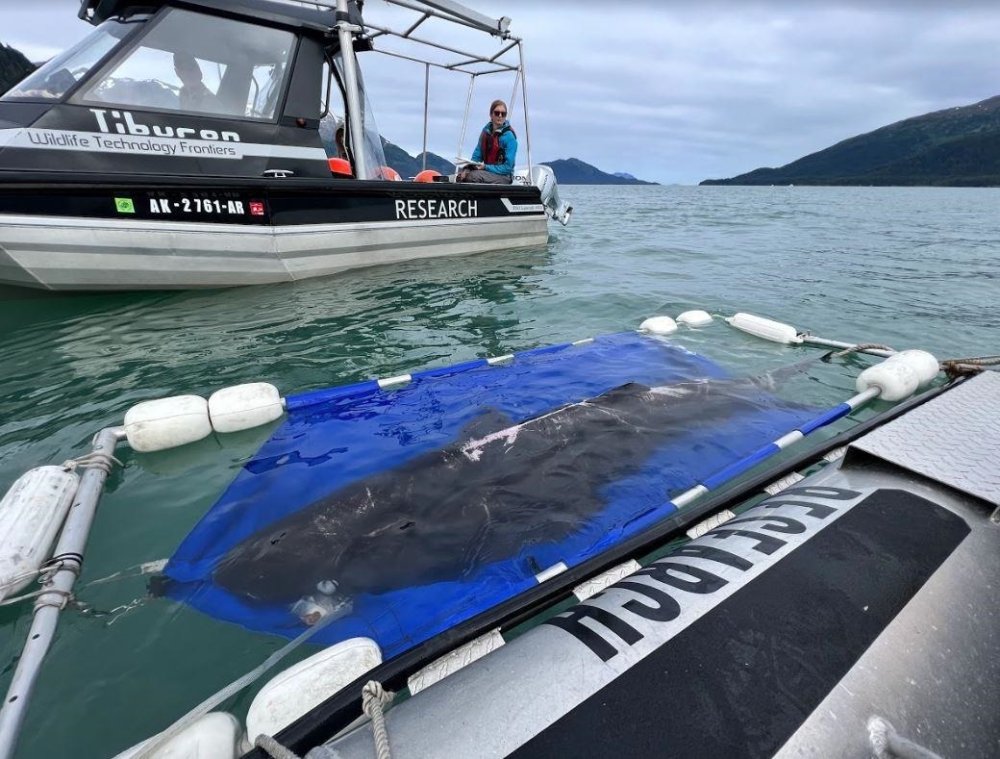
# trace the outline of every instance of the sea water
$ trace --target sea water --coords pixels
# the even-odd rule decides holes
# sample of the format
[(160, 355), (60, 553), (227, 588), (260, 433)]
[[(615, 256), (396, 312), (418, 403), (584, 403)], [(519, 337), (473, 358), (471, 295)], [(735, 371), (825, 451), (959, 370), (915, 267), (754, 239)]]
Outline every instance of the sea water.
[[(1000, 189), (738, 187), (566, 187), (560, 190), (576, 211), (570, 227), (552, 226), (548, 246), (385, 267), (289, 284), (213, 291), (60, 296), (0, 301), (0, 491), (33, 465), (58, 463), (86, 451), (95, 430), (120, 423), (127, 408), (140, 400), (181, 393), (207, 394), (225, 385), (264, 380), (293, 393), (637, 327), (648, 316), (701, 308), (721, 316), (743, 310), (776, 318), (827, 338), (930, 349), (941, 358), (1000, 353)], [(169, 453), (137, 455), (122, 446), (92, 531), (78, 594), (85, 608), (65, 610), (29, 710), (18, 757), (109, 756), (153, 734), (286, 642), (211, 619), (173, 601), (146, 599), (146, 576), (93, 584), (96, 580), (169, 555), (270, 433), (270, 428), (208, 439)], [(744, 375), (791, 363), (816, 351), (768, 344), (735, 332), (718, 319), (709, 329), (679, 331), (674, 340)], [(812, 370), (796, 389), (810, 403), (831, 405), (853, 393), (854, 377), (869, 361), (856, 358)], [(0, 688), (6, 689), (30, 622), (30, 605), (0, 608)], [(245, 710), (249, 695), (228, 704), (233, 711)]]

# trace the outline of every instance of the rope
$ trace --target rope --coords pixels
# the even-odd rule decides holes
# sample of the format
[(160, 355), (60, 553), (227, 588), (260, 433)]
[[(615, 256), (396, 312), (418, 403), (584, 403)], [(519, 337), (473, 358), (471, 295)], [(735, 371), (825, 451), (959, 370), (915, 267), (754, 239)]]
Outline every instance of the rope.
[(942, 759), (939, 755), (920, 745), (900, 735), (890, 722), (880, 717), (874, 716), (868, 720), (867, 725), (870, 746), (876, 759)]
[(124, 466), (121, 461), (111, 455), (97, 451), (94, 451), (75, 458), (64, 461), (62, 467), (68, 471), (74, 471), (78, 468), (89, 468), (102, 470), (106, 474), (110, 474), (113, 464), (120, 466)]
[(1000, 365), (1000, 356), (985, 356), (954, 359), (948, 359), (941, 362), (942, 371), (946, 373), (949, 378), (954, 379), (963, 376), (968, 376), (978, 374), (988, 367)]
[(167, 559), (163, 559), (153, 561), (140, 563), (103, 577), (89, 581), (81, 586), (85, 588), (95, 585), (108, 583), (114, 581), (152, 574), (160, 572), (164, 569), (169, 560)]
[[(59, 608), (64, 608), (68, 600), (72, 599), (72, 594), (61, 591), (57, 591), (46, 587), (56, 573), (64, 568), (70, 571), (79, 573), (79, 565), (75, 558), (67, 562), (62, 555), (50, 559), (37, 569), (27, 571), (0, 584), (0, 589), (13, 586), (28, 578), (37, 577), (37, 582), (42, 585), (40, 589), (9, 598), (0, 601), (0, 607), (10, 605), (48, 593), (63, 593), (66, 597)], [(42, 606), (55, 604), (47, 603)]]
[(313, 626), (308, 628), (297, 637), (273, 653), (259, 665), (205, 700), (147, 743), (134, 755), (132, 759), (150, 759), (157, 749), (224, 701), (253, 683), (279, 661), (338, 617), (334, 614), (329, 614)]
[(82, 615), (97, 619), (105, 617), (112, 617), (105, 623), (105, 627), (109, 627), (114, 624), (117, 620), (134, 609), (142, 607), (146, 602), (147, 598), (135, 598), (129, 602), (115, 607), (109, 610), (100, 610), (95, 607), (80, 601), (74, 598), (72, 601), (72, 607)]
[[(36, 577), (46, 571), (44, 566), (37, 569), (30, 570), (15, 576), (1, 583), (0, 584), (0, 589), (11, 587), (20, 583), (24, 580)], [(5, 601), (3, 605), (7, 605)]]
[(371, 718), (377, 759), (391, 759), (389, 742), (383, 710), (383, 706), (392, 700), (393, 694), (386, 692), (380, 682), (372, 680), (366, 683), (362, 690), (362, 705), (364, 713)]
[(843, 357), (853, 353), (868, 350), (879, 350), (891, 352), (897, 352), (891, 347), (886, 345), (874, 343), (863, 343), (851, 346), (840, 351), (831, 351), (824, 356), (822, 360), (827, 364), (830, 359)]
[(254, 745), (262, 750), (267, 754), (274, 759), (300, 759), (299, 756), (270, 736), (263, 734), (256, 736)]
[(10, 598), (0, 602), (0, 607), (10, 605), (28, 599), (51, 594), (59, 597), (59, 600), (46, 599), (36, 603), (36, 609), (50, 606), (61, 610), (73, 601), (73, 595), (71, 591), (62, 590), (46, 587), (41, 588), (41, 589)]

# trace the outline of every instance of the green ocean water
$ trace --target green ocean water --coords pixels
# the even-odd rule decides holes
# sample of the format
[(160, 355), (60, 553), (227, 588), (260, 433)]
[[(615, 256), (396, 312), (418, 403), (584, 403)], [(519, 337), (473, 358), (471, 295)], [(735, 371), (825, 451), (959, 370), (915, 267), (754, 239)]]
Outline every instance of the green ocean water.
[[(777, 318), (829, 338), (925, 348), (943, 358), (1000, 353), (1000, 189), (581, 187), (560, 188), (576, 210), (569, 228), (553, 225), (547, 247), (379, 268), (291, 284), (217, 291), (74, 296), (0, 301), (0, 490), (33, 465), (57, 463), (86, 451), (95, 430), (119, 423), (129, 406), (141, 400), (179, 393), (205, 394), (237, 382), (271, 381), (287, 394), (637, 327), (645, 317), (701, 307), (717, 315), (748, 311)], [(210, 619), (175, 602), (145, 599), (145, 577), (88, 586), (93, 580), (168, 556), (270, 433), (267, 428), (203, 441), (173, 452), (141, 455), (122, 448), (92, 531), (78, 597), (99, 613), (65, 612), (30, 709), (18, 757), (110, 756), (150, 735), (259, 662), (285, 642)], [(742, 374), (792, 362), (809, 350), (758, 342), (717, 322), (710, 329), (677, 332), (676, 341)], [(820, 367), (797, 385), (802, 398), (817, 404), (833, 404), (852, 394), (854, 378), (866, 361)], [(0, 686), (5, 689), (30, 622), (30, 606), (0, 608)], [(245, 696), (230, 706), (237, 712), (248, 704)], [(102, 614), (135, 601), (133, 610)]]

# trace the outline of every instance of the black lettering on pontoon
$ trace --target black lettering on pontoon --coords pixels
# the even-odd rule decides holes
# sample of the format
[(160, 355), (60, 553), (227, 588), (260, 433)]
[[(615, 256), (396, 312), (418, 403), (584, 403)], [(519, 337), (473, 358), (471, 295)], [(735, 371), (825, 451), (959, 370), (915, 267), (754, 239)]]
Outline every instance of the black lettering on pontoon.
[(749, 530), (718, 528), (707, 533), (704, 537), (719, 540), (724, 540), (733, 536), (743, 537), (756, 541), (756, 545), (753, 546), (753, 550), (763, 554), (770, 555), (781, 548), (786, 545), (786, 542), (769, 535)]
[(781, 496), (796, 494), (798, 495), (824, 499), (837, 500), (850, 500), (860, 496), (861, 492), (842, 488), (811, 486), (803, 486), (789, 488), (781, 493)]
[(861, 496), (861, 492), (842, 488), (806, 486), (789, 488), (778, 495), (762, 504), (763, 508), (772, 509), (787, 506), (799, 506), (807, 509), (807, 515), (819, 519), (824, 519), (837, 511), (834, 507), (812, 501), (800, 500), (795, 496), (833, 500), (850, 500)]
[(606, 662), (618, 653), (616, 648), (592, 629), (581, 622), (585, 619), (591, 619), (609, 630), (630, 646), (641, 640), (643, 636), (629, 624), (602, 608), (584, 604), (580, 604), (545, 622), (567, 631), (590, 649), (593, 653)]
[(766, 508), (776, 508), (784, 506), (800, 506), (807, 509), (807, 516), (819, 519), (824, 519), (836, 512), (836, 509), (830, 506), (809, 501), (791, 500), (782, 500), (778, 501), (769, 501), (762, 505)]
[[(635, 574), (648, 576), (662, 583), (691, 593), (702, 594), (712, 593), (727, 584), (726, 580), (704, 569), (684, 564), (678, 564), (661, 560)], [(679, 578), (676, 574), (685, 575), (694, 580)]]
[(615, 584), (614, 588), (628, 590), (644, 596), (658, 605), (650, 606), (635, 599), (630, 600), (622, 604), (622, 608), (645, 619), (661, 622), (671, 621), (680, 615), (680, 606), (677, 601), (664, 591), (642, 583), (626, 581)]
[(749, 516), (731, 520), (725, 523), (727, 527), (738, 524), (753, 522), (765, 522), (759, 526), (759, 529), (786, 534), (800, 534), (806, 531), (806, 527), (803, 523), (789, 517), (777, 515), (771, 515), (764, 514), (757, 516)]
[(752, 567), (753, 563), (745, 558), (719, 548), (697, 543), (693, 543), (681, 546), (670, 553), (670, 558), (682, 556), (700, 558), (712, 561), (744, 571)]

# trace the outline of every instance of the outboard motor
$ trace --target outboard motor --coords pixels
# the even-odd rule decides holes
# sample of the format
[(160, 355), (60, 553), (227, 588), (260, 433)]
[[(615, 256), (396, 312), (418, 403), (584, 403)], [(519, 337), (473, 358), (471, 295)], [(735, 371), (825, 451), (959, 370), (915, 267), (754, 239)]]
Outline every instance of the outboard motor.
[(573, 208), (560, 199), (557, 183), (553, 170), (545, 165), (534, 165), (531, 169), (530, 181), (527, 168), (516, 169), (514, 176), (514, 182), (520, 184), (533, 184), (539, 188), (542, 202), (549, 217), (557, 220), (564, 226), (569, 223)]

